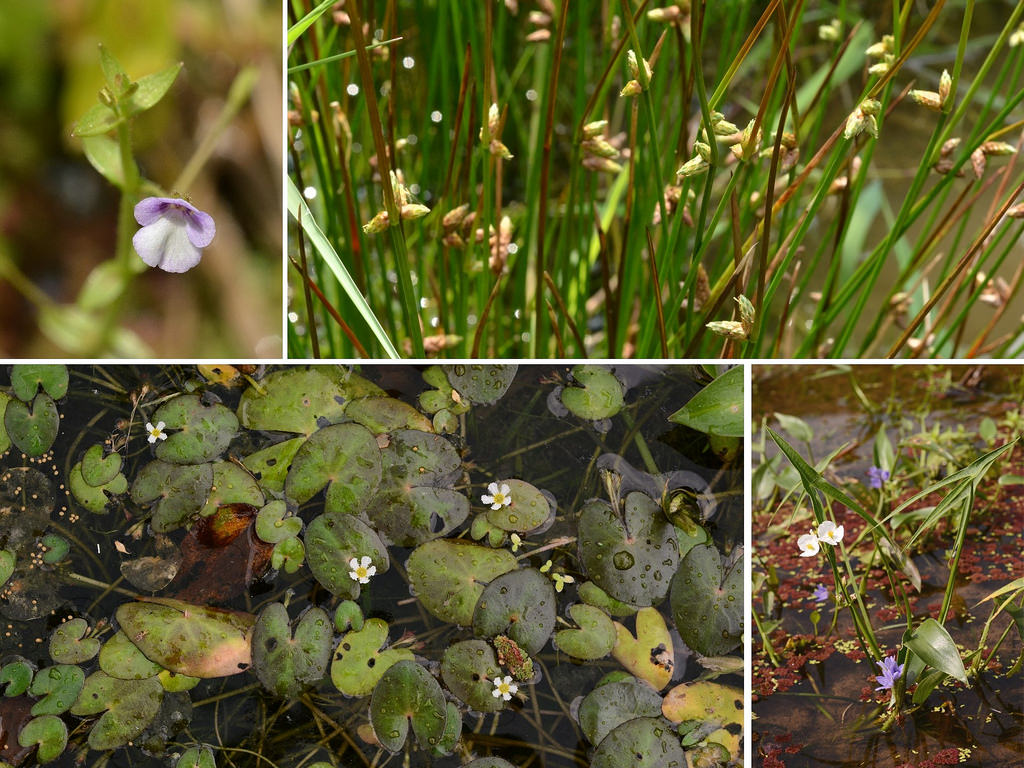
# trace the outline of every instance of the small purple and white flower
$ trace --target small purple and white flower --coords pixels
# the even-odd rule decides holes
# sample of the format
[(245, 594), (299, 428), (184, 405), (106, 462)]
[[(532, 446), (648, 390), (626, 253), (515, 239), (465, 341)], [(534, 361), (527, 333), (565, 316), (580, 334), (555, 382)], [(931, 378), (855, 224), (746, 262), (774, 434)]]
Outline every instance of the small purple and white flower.
[(894, 657), (886, 657), (882, 661), (876, 662), (883, 674), (876, 676), (876, 680), (880, 685), (874, 690), (879, 691), (892, 689), (902, 674), (905, 665), (897, 663)]
[(202, 258), (201, 250), (212, 242), (216, 231), (215, 222), (210, 215), (196, 208), (185, 200), (176, 198), (148, 197), (139, 202), (134, 209), (135, 218), (142, 227), (132, 238), (135, 250), (146, 264), (173, 273), (183, 273), (196, 266)]
[(874, 489), (881, 489), (884, 483), (890, 479), (890, 473), (889, 471), (876, 466), (872, 466), (867, 470), (869, 488)]

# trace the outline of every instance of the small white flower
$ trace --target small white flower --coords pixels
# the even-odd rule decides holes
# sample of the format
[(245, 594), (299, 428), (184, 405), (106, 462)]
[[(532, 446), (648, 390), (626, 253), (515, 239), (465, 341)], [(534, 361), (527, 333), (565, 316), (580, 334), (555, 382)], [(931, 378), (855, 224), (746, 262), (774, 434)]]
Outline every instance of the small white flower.
[(503, 678), (495, 678), (493, 681), (495, 687), (491, 694), (496, 698), (502, 698), (507, 701), (511, 700), (512, 696), (518, 692), (518, 686), (513, 681), (511, 676), (506, 676)]
[(146, 430), (148, 434), (148, 442), (152, 444), (157, 442), (159, 440), (167, 440), (167, 434), (163, 431), (165, 426), (165, 422), (161, 421), (155, 426), (149, 422), (146, 423)]
[(504, 482), (500, 486), (495, 482), (491, 482), (488, 486), (489, 494), (483, 494), (481, 498), (482, 503), (489, 506), (493, 510), (498, 510), (511, 504), (510, 486)]
[(349, 562), (350, 570), (349, 574), (350, 578), (362, 584), (368, 584), (371, 577), (375, 575), (377, 570), (370, 557), (365, 556), (360, 559), (353, 557)]
[(801, 551), (800, 557), (809, 557), (817, 555), (820, 549), (818, 537), (812, 532), (800, 536), (797, 541), (798, 547)]
[(843, 537), (844, 533), (844, 526), (837, 526), (833, 521), (824, 521), (819, 526), (817, 532), (817, 537), (820, 542), (827, 543), (834, 546), (839, 544)]

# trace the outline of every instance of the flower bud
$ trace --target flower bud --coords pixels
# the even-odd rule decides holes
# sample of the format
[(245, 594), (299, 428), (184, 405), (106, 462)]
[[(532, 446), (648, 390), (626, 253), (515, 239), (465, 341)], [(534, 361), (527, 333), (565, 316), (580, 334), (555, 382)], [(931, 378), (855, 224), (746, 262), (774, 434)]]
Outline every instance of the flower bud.
[(1013, 145), (1004, 142), (992, 141), (987, 141), (980, 145), (980, 150), (987, 156), (1003, 156), (1015, 154), (1017, 150)]
[(633, 96), (642, 92), (642, 88), (640, 84), (637, 80), (630, 80), (623, 88), (620, 92), (620, 96), (623, 97)]
[(447, 212), (442, 219), (442, 225), (445, 230), (457, 228), (463, 222), (470, 207), (468, 203), (459, 206)]
[(677, 171), (677, 175), (686, 178), (704, 173), (710, 165), (699, 155), (684, 163)]
[(749, 337), (741, 322), (731, 321), (713, 321), (707, 323), (706, 326), (710, 331), (734, 340), (745, 340)]
[(593, 138), (601, 134), (608, 125), (608, 120), (597, 120), (584, 125), (582, 131), (584, 138), (588, 139)]
[(820, 40), (828, 42), (837, 42), (840, 38), (842, 31), (842, 24), (839, 19), (834, 19), (827, 25), (820, 25), (818, 28), (818, 35)]
[(373, 219), (362, 227), (365, 234), (376, 234), (383, 231), (389, 227), (389, 219), (387, 211), (381, 211), (372, 218)]
[(912, 100), (917, 104), (937, 112), (941, 112), (942, 108), (942, 99), (939, 93), (922, 90), (911, 90), (909, 94)]
[(752, 334), (756, 315), (755, 310), (751, 302), (745, 296), (741, 295), (735, 299), (738, 304), (742, 327), (746, 335)]
[(414, 220), (424, 216), (431, 211), (427, 206), (415, 203), (409, 203), (401, 207), (401, 218), (404, 220)]
[(950, 96), (952, 81), (952, 77), (945, 68), (940, 78), (938, 93), (942, 105), (945, 106)]
[(710, 163), (711, 159), (711, 149), (709, 145), (702, 142), (698, 141), (694, 143), (694, 148), (700, 158), (706, 163)]

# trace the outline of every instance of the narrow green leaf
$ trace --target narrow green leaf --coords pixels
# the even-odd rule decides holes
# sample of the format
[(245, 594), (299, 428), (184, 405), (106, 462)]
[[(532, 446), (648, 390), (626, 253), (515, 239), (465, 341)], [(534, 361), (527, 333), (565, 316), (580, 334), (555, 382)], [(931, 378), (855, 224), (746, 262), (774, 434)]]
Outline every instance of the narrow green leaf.
[(305, 16), (289, 28), (287, 42), (289, 47), (324, 13), (334, 4), (334, 0), (325, 0)]
[(891, 473), (895, 463), (895, 454), (892, 444), (887, 435), (884, 426), (880, 426), (875, 438), (874, 445), (874, 457), (875, 465), (881, 469)]
[(149, 109), (159, 102), (170, 89), (184, 64), (180, 62), (162, 71), (137, 80), (137, 88), (130, 97), (123, 111), (128, 117), (137, 114)]
[(742, 437), (745, 433), (743, 407), (743, 368), (739, 366), (730, 369), (716, 378), (681, 408), (669, 417), (670, 421), (684, 425), (703, 433), (726, 437)]
[(387, 354), (391, 359), (398, 359), (400, 355), (371, 309), (338, 255), (314, 219), (293, 180), (289, 176), (288, 183), (288, 208), (290, 215), (299, 222), (317, 251), (337, 278), (342, 288)]
[(123, 121), (112, 110), (104, 105), (97, 103), (90, 108), (75, 125), (72, 131), (72, 135), (78, 137), (98, 136), (104, 134), (113, 129)]
[(809, 425), (803, 420), (797, 417), (777, 412), (773, 414), (783, 429), (793, 437), (805, 443), (810, 443), (813, 439), (813, 431)]
[(100, 49), (101, 67), (108, 87), (111, 93), (116, 97), (120, 97), (130, 81), (128, 77), (117, 60), (105, 45), (100, 44)]
[(119, 145), (110, 136), (102, 135), (83, 136), (83, 146), (86, 157), (90, 163), (98, 172), (119, 189), (123, 188), (124, 178)]
[(930, 666), (945, 673), (966, 684), (967, 680), (966, 672), (959, 652), (953, 640), (945, 628), (935, 619), (929, 618), (913, 631), (904, 644)]

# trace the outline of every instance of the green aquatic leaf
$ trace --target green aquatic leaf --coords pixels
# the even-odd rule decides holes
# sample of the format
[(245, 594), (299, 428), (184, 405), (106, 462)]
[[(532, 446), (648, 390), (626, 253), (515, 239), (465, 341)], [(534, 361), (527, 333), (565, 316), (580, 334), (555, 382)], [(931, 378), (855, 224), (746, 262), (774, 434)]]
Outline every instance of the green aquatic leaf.
[(392, 752), (398, 752), (405, 745), (410, 725), (420, 746), (425, 749), (432, 749), (440, 743), (446, 729), (447, 709), (443, 693), (435, 678), (421, 666), (413, 661), (403, 660), (389, 668), (374, 689), (370, 704), (370, 722), (382, 746)]
[(490, 405), (498, 401), (509, 390), (518, 370), (518, 365), (500, 364), (485, 364), (481, 363), (465, 364), (441, 365), (450, 386), (461, 395), (461, 400), (477, 404)]
[(0, 586), (3, 586), (12, 576), (16, 566), (16, 556), (14, 552), (8, 549), (0, 550)]
[(200, 746), (192, 747), (184, 751), (178, 759), (174, 768), (216, 768), (215, 760), (213, 750), (210, 746), (202, 745)]
[(300, 695), (305, 688), (314, 685), (322, 679), (330, 661), (333, 629), (330, 617), (323, 609), (313, 606), (303, 614), (292, 632), (287, 609), (282, 603), (270, 603), (261, 613), (253, 629), (252, 644), (253, 668), (264, 687), (281, 697), (294, 698)]
[(389, 433), (405, 429), (429, 432), (433, 429), (431, 420), (407, 403), (390, 397), (368, 397), (351, 401), (346, 408), (346, 415), (355, 422), (364, 426), (375, 434)]
[(283, 500), (273, 500), (267, 504), (258, 512), (255, 522), (255, 532), (260, 539), (266, 542), (275, 544), (290, 538), (298, 537), (302, 530), (302, 519), (296, 516), (289, 516), (287, 505)]
[(330, 511), (347, 511), (360, 508), (362, 502), (369, 498), (378, 486), (381, 476), (381, 453), (374, 435), (363, 426), (351, 422), (328, 426), (314, 433), (298, 450), (291, 464), (285, 483), (286, 496), (300, 504), (305, 503), (327, 485)]
[(143, 680), (122, 680), (111, 677), (102, 671), (96, 671), (88, 677), (70, 713), (81, 717), (102, 714), (89, 728), (88, 742), (92, 749), (103, 751), (119, 747), (138, 737), (153, 720), (159, 710), (165, 692), (156, 677)]
[(639, 607), (614, 599), (593, 582), (588, 581), (580, 584), (577, 590), (577, 595), (584, 603), (598, 608), (610, 616), (622, 618), (634, 615)]
[(7, 405), (12, 398), (4, 392), (0, 392), (0, 456), (7, 452), (12, 444), (5, 425), (5, 416)]
[(28, 660), (18, 656), (0, 668), (0, 686), (6, 686), (3, 695), (9, 698), (19, 696), (27, 691), (35, 672), (35, 668)]
[(904, 640), (904, 645), (929, 666), (939, 670), (965, 684), (968, 682), (962, 659), (954, 641), (942, 624), (932, 618), (928, 618), (908, 634)]
[(438, 539), (425, 543), (414, 550), (407, 563), (407, 571), (413, 590), (428, 612), (445, 622), (466, 626), (472, 625), (474, 609), (487, 584), (502, 574), (514, 569), (517, 565), (516, 557), (506, 550), (496, 550), (460, 540)]
[(580, 558), (590, 578), (613, 598), (632, 605), (647, 606), (658, 603), (667, 595), (670, 582), (678, 564), (678, 550), (674, 528), (665, 517), (659, 505), (647, 495), (632, 491), (625, 497), (621, 517), (606, 500), (591, 500), (581, 510), (578, 531)]
[(333, 594), (343, 598), (356, 599), (360, 593), (360, 583), (350, 577), (350, 560), (369, 557), (376, 569), (376, 576), (381, 575), (389, 569), (390, 561), (386, 546), (374, 530), (356, 516), (339, 513), (325, 513), (314, 519), (306, 529), (304, 536), (307, 562), (316, 580)]
[(507, 635), (529, 656), (535, 655), (543, 648), (554, 629), (556, 621), (556, 596), (552, 581), (535, 569), (527, 568), (508, 572), (498, 576), (485, 587), (475, 607), (472, 620), (475, 636), (492, 638), (498, 635)]
[(202, 509), (213, 487), (214, 481), (213, 467), (209, 464), (189, 465), (178, 465), (160, 461), (154, 461), (145, 465), (136, 475), (129, 494), (136, 504), (150, 504), (152, 508), (151, 524), (156, 533), (166, 533), (184, 525), (187, 520)]
[(600, 742), (592, 757), (591, 768), (686, 768), (688, 764), (682, 747), (669, 722), (662, 718), (640, 717), (628, 721), (616, 727)]
[(36, 759), (38, 763), (45, 764), (53, 761), (63, 753), (67, 745), (68, 735), (67, 727), (61, 718), (52, 713), (33, 718), (18, 732), (18, 743), (23, 747), (30, 747), (38, 744)]
[(670, 682), (674, 668), (674, 649), (672, 639), (662, 615), (656, 608), (648, 607), (639, 610), (636, 615), (636, 637), (622, 624), (615, 622), (616, 640), (612, 652), (613, 657), (635, 676), (646, 681), (657, 690), (661, 690)]
[(287, 573), (295, 573), (305, 561), (305, 548), (302, 540), (296, 537), (285, 539), (275, 544), (271, 558), (271, 565), (274, 569), (283, 570)]
[(496, 510), (488, 508), (486, 515), (489, 522), (495, 526), (509, 532), (527, 533), (543, 526), (553, 518), (555, 511), (544, 494), (530, 483), (515, 479), (495, 481), (500, 485), (507, 484), (510, 490), (511, 503)]
[(81, 469), (81, 476), (85, 483), (95, 488), (106, 486), (120, 474), (123, 462), (120, 454), (116, 452), (104, 456), (104, 448), (102, 444), (94, 444), (87, 449), (80, 463)]
[(259, 388), (251, 387), (243, 391), (237, 411), (240, 424), (254, 430), (296, 433), (309, 436), (322, 427), (342, 421), (347, 403), (352, 397), (384, 395), (383, 391), (357, 375), (333, 366), (315, 366), (311, 367), (293, 367), (270, 373), (259, 382)]
[(98, 486), (92, 485), (84, 479), (82, 461), (73, 466), (68, 476), (68, 487), (77, 502), (86, 509), (99, 515), (104, 512), (112, 497), (126, 493), (128, 489), (127, 479), (119, 471), (110, 481)]
[(599, 608), (583, 603), (570, 605), (568, 611), (572, 621), (580, 628), (559, 630), (555, 633), (554, 644), (558, 649), (574, 658), (586, 661), (596, 660), (607, 656), (615, 646), (617, 635), (615, 625), (606, 613)]
[(72, 707), (84, 685), (85, 675), (79, 666), (68, 664), (59, 664), (39, 670), (35, 675), (28, 693), (41, 698), (31, 708), (32, 715), (59, 715)]
[(39, 393), (30, 405), (18, 400), (10, 399), (4, 412), (4, 426), (8, 436), (14, 446), (27, 455), (34, 458), (42, 456), (49, 451), (57, 437), (60, 426), (60, 416), (56, 405), (51, 397), (44, 393)]
[(602, 366), (588, 365), (576, 365), (571, 373), (575, 385), (566, 386), (561, 393), (561, 400), (567, 409), (577, 417), (591, 421), (597, 421), (615, 416), (624, 407), (624, 396), (623, 385), (610, 370)]
[(744, 625), (743, 616), (743, 558), (737, 560), (727, 572), (723, 572), (722, 559), (716, 548), (710, 544), (694, 546), (680, 564), (672, 583), (671, 602), (673, 617), (677, 628), (686, 645), (704, 656), (720, 656), (730, 652), (740, 644)]
[(99, 668), (110, 676), (120, 679), (135, 680), (147, 679), (158, 675), (163, 669), (160, 665), (147, 658), (143, 653), (128, 637), (124, 631), (118, 631), (103, 643), (99, 651)]
[(54, 400), (59, 400), (66, 395), (69, 384), (69, 375), (67, 366), (59, 364), (25, 363), (12, 365), (10, 377), (12, 388), (16, 397), (27, 403), (34, 398), (40, 388)]
[(335, 627), (338, 631), (343, 633), (351, 629), (358, 631), (362, 629), (364, 625), (364, 618), (361, 607), (355, 602), (351, 600), (344, 600), (339, 603), (336, 609), (334, 619)]
[(200, 516), (209, 517), (225, 506), (243, 504), (258, 508), (264, 504), (265, 498), (256, 480), (243, 468), (232, 461), (217, 461), (212, 464), (212, 486), (204, 504), (199, 512)]
[(433, 754), (438, 757), (450, 755), (454, 752), (460, 741), (462, 732), (462, 715), (455, 703), (448, 701), (446, 705), (446, 720), (445, 729), (438, 743), (433, 750)]
[(82, 618), (75, 618), (58, 625), (50, 636), (49, 647), (50, 657), (59, 664), (81, 664), (93, 658), (100, 651), (100, 642), (97, 638), (86, 636), (90, 629), (87, 621)]
[(721, 374), (697, 394), (681, 408), (669, 417), (670, 421), (684, 425), (702, 433), (725, 437), (740, 437), (744, 435), (743, 387), (744, 377), (742, 366), (736, 366)]
[(152, 417), (153, 423), (165, 422), (168, 435), (166, 440), (158, 442), (155, 452), (158, 459), (175, 464), (198, 464), (210, 461), (222, 455), (238, 431), (238, 419), (232, 411), (217, 402), (206, 406), (198, 395), (179, 395), (159, 407)]
[(339, 691), (348, 696), (364, 696), (370, 694), (386, 671), (400, 661), (413, 659), (413, 653), (407, 648), (386, 648), (389, 625), (380, 618), (370, 618), (363, 623), (360, 629), (348, 632), (342, 637), (335, 651), (330, 671), (332, 682)]
[(484, 641), (475, 639), (457, 642), (447, 648), (442, 658), (441, 671), (442, 678), (450, 691), (473, 710), (480, 712), (495, 712), (505, 708), (507, 704), (502, 697), (495, 697), (493, 680), (504, 675), (492, 647)]
[(599, 744), (613, 730), (623, 723), (640, 717), (657, 718), (662, 712), (662, 697), (649, 685), (638, 679), (631, 676), (624, 680), (601, 683), (583, 698), (578, 710), (578, 721), (583, 732), (590, 744)]
[(280, 493), (284, 490), (284, 486), (287, 474), (296, 453), (305, 441), (304, 437), (298, 437), (273, 444), (242, 459), (242, 463), (258, 482), (264, 490)]
[(470, 503), (464, 495), (451, 489), (427, 486), (411, 488), (407, 490), (389, 490), (378, 493), (368, 505), (366, 512), (376, 528), (396, 546), (413, 547), (433, 539), (446, 536), (463, 523), (469, 515)]

